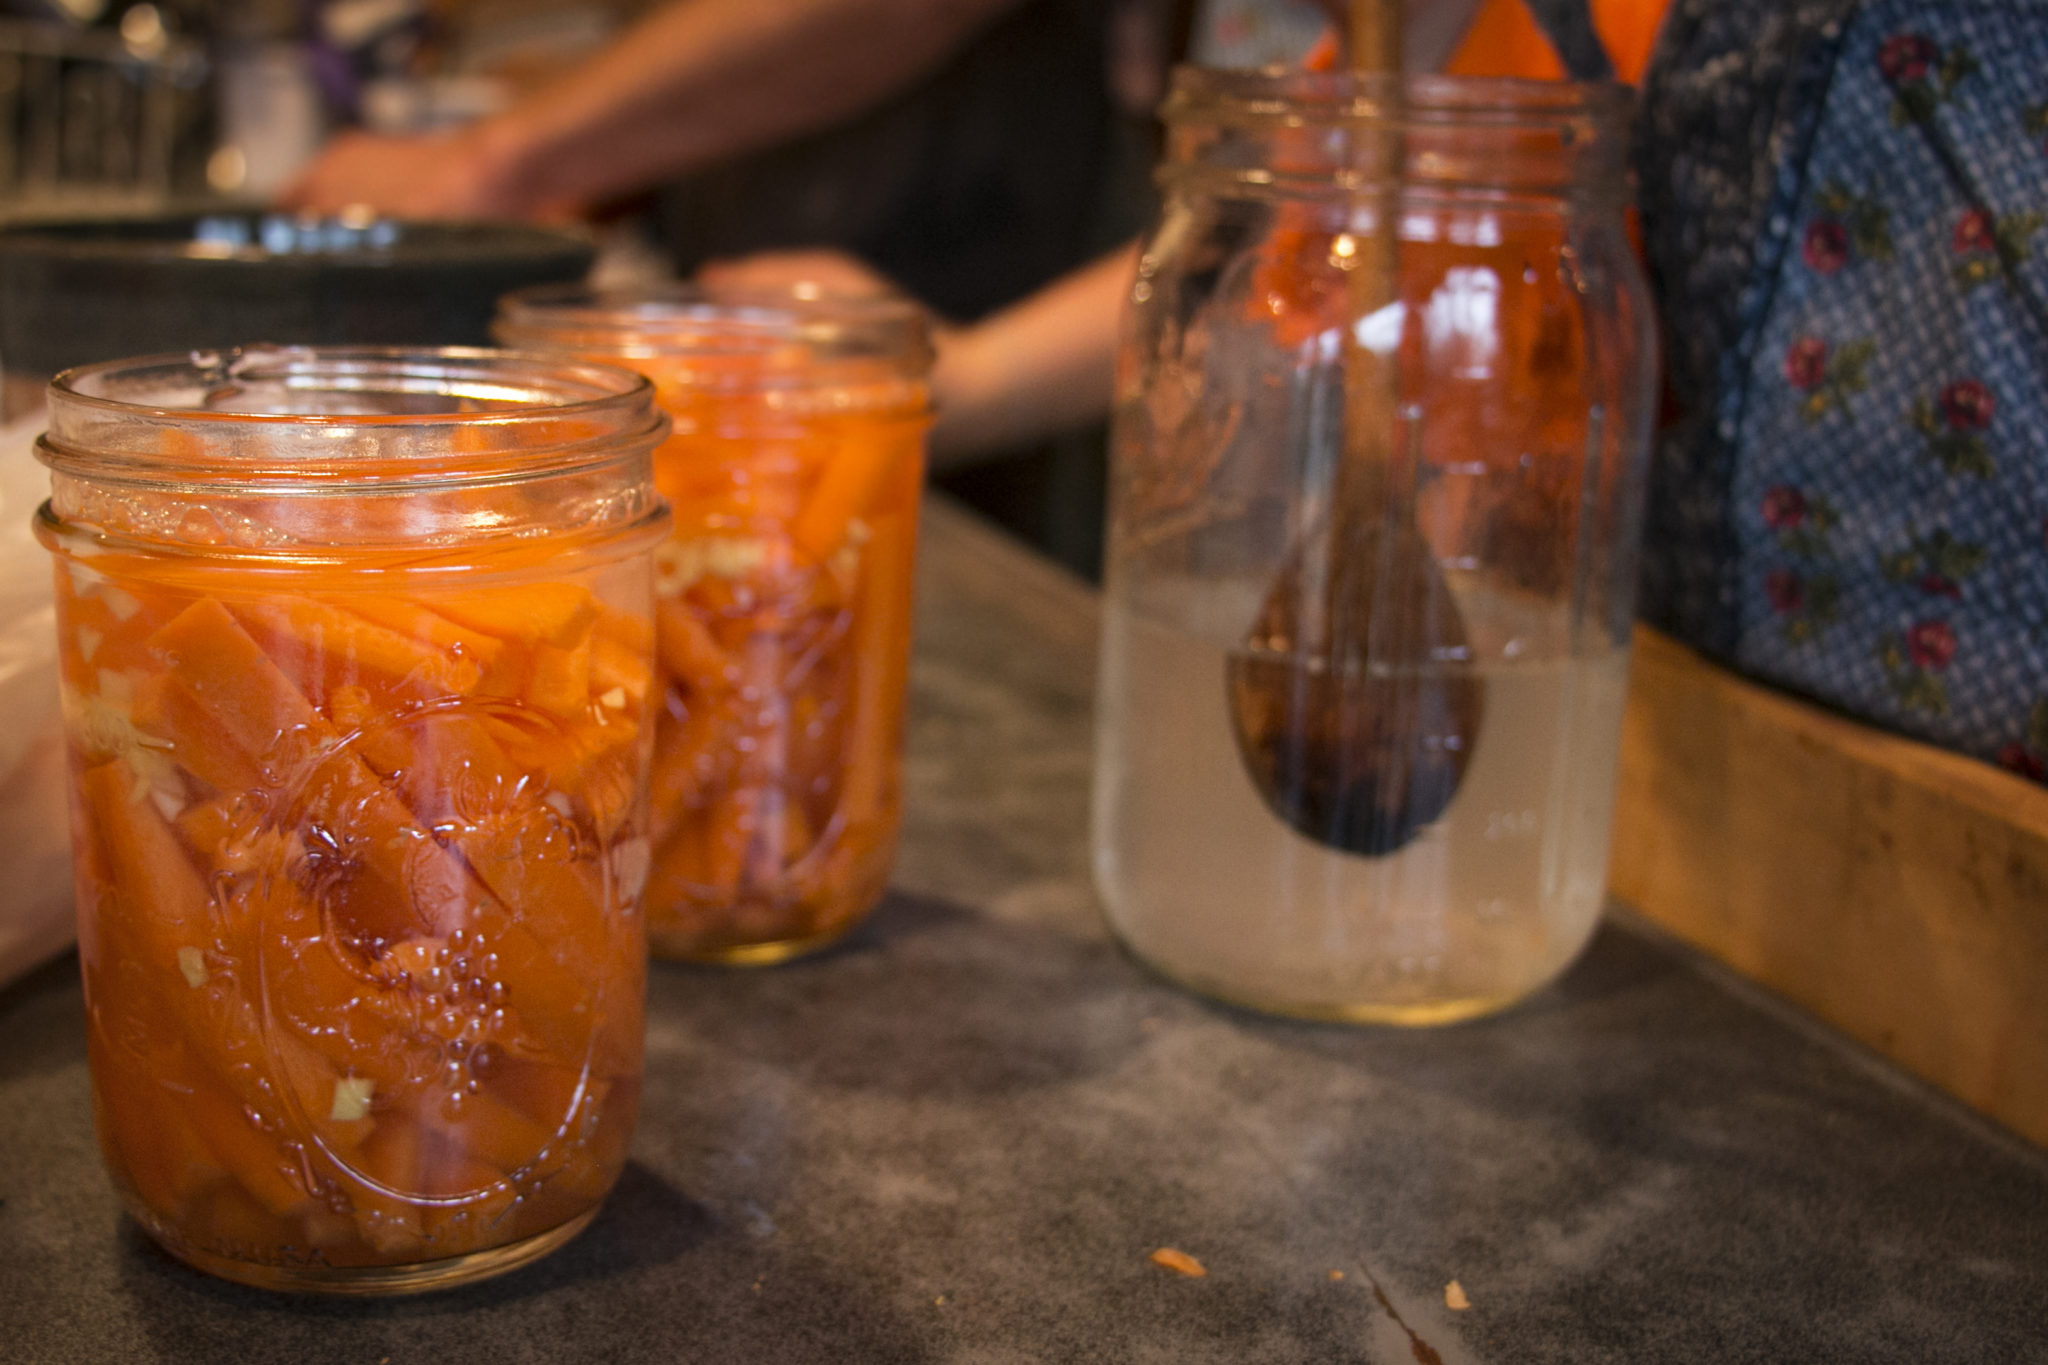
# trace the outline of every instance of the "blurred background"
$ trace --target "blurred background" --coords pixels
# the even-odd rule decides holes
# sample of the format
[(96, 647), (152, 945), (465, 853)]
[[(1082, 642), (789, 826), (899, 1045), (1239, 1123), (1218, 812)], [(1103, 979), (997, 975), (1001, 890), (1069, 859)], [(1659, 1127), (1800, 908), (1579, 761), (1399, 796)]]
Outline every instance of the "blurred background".
[[(599, 236), (599, 277), (624, 282), (689, 275), (705, 262), (767, 250), (830, 245), (860, 258), (952, 323), (971, 324), (1136, 235), (1151, 210), (1149, 170), (1158, 146), (1153, 114), (1169, 64), (1192, 53), (1237, 64), (1295, 60), (1323, 26), (1309, 0), (1019, 0), (989, 6), (932, 67), (846, 118), (692, 168), (627, 195), (552, 210), (585, 223)], [(471, 127), (548, 87), (661, 6), (652, 0), (0, 0), (0, 222), (228, 205), (264, 207), (292, 188), (336, 136), (352, 130), (414, 138)], [(985, 451), (938, 482), (1084, 575), (1099, 571), (1104, 458), (1099, 428), (1016, 449)]]

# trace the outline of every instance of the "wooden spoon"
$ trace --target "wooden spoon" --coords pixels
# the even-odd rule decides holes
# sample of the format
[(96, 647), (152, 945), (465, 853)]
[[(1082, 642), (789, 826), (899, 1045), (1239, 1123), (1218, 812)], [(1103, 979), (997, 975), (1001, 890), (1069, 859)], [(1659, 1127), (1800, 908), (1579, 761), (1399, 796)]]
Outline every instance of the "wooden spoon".
[[(1445, 811), (1468, 767), (1483, 712), (1483, 683), (1472, 669), (1466, 629), (1430, 546), (1413, 519), (1412, 491), (1389, 486), (1393, 470), (1415, 476), (1419, 450), (1402, 448), (1398, 359), (1365, 349), (1348, 326), (1344, 346), (1344, 450), (1334, 477), (1326, 528), (1297, 542), (1272, 586), (1242, 647), (1231, 655), (1226, 668), (1232, 719), (1241, 756), (1266, 805), (1291, 826), (1333, 849), (1377, 857), (1398, 851)], [(1351, 319), (1364, 318), (1399, 299), (1398, 227), (1401, 133), (1378, 132), (1383, 173), (1374, 234), (1358, 240), (1349, 277)], [(1352, 0), (1352, 69), (1391, 76), (1400, 70), (1400, 0)]]

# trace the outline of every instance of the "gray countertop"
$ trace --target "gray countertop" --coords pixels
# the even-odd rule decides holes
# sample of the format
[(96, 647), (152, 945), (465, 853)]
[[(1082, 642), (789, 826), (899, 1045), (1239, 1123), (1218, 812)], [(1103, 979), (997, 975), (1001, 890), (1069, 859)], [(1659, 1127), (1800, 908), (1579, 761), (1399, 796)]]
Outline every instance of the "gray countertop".
[[(75, 964), (67, 958), (0, 995), (0, 1361), (386, 1362), (743, 1361), (1466, 1362), (2048, 1362), (2048, 1160), (1620, 914), (1563, 982), (1503, 1018), (1416, 1034), (1263, 1020), (1179, 994), (1122, 958), (1100, 928), (1085, 864), (1094, 606), (1086, 591), (949, 509), (937, 509), (925, 550), (909, 776), (911, 818), (895, 889), (867, 929), (825, 956), (760, 973), (657, 967), (651, 978), (646, 1104), (631, 1166), (594, 1227), (555, 1257), (498, 1281), (426, 1298), (365, 1303), (277, 1297), (209, 1280), (159, 1255), (119, 1213), (93, 1146)], [(1210, 1274), (1184, 1279), (1147, 1261), (1163, 1245), (1200, 1257)], [(1472, 1307), (1449, 1311), (1443, 1290), (1455, 1277)]]

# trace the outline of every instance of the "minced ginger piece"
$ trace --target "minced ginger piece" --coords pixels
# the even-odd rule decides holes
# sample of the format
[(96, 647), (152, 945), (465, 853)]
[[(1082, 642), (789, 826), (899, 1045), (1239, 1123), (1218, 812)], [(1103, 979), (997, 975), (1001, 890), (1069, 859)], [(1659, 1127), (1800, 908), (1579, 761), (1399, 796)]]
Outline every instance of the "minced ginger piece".
[(99, 593), (100, 600), (106, 605), (117, 621), (126, 622), (136, 615), (141, 609), (141, 602), (131, 594), (118, 587), (109, 585), (102, 588)]
[(1204, 1277), (1207, 1273), (1205, 1267), (1193, 1257), (1174, 1248), (1163, 1247), (1151, 1252), (1149, 1259), (1155, 1264), (1188, 1277)]
[(209, 976), (202, 951), (196, 947), (186, 946), (178, 949), (177, 958), (180, 971), (190, 987), (195, 989), (205, 986)]
[(331, 1120), (339, 1122), (357, 1121), (368, 1117), (375, 1084), (374, 1078), (349, 1076), (336, 1080), (329, 1116)]
[(1454, 1279), (1446, 1285), (1444, 1292), (1444, 1300), (1447, 1308), (1453, 1311), (1466, 1311), (1472, 1306), (1458, 1279)]

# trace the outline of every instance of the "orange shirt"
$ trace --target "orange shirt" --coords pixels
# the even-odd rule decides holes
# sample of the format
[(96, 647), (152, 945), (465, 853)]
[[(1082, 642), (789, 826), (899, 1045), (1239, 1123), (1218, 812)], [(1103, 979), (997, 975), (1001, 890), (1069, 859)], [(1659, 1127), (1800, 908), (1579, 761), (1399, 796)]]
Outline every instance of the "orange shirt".
[[(1443, 68), (1444, 75), (1565, 79), (1563, 67), (1539, 25), (1522, 0), (1485, 0), (1460, 45)], [(1594, 25), (1613, 62), (1619, 79), (1633, 83), (1640, 80), (1668, 0), (1589, 0)]]

